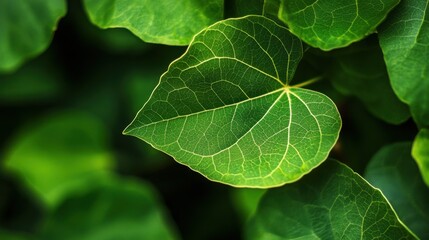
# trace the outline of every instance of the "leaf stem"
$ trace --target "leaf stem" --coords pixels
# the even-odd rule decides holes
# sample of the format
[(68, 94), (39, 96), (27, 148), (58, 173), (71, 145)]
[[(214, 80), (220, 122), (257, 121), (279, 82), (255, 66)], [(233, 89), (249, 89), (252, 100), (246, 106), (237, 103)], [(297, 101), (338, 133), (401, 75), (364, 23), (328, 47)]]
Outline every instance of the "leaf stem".
[(297, 88), (300, 88), (311, 84), (320, 80), (321, 78), (322, 80), (322, 76), (317, 76), (315, 77), (310, 79), (306, 81), (299, 83), (295, 85), (289, 87)]

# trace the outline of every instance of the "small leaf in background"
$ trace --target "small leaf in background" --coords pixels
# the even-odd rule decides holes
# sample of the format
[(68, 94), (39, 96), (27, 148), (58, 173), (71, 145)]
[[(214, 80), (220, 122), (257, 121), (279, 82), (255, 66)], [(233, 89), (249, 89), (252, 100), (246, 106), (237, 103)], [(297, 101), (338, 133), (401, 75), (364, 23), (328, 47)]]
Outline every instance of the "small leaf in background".
[(297, 180), (324, 161), (337, 140), (341, 126), (341, 120), (335, 104), (327, 97), (321, 93), (289, 85), (302, 55), (302, 46), (300, 41), (285, 28), (262, 16), (250, 16), (242, 18), (221, 21), (198, 34), (184, 55), (173, 63), (162, 77), (150, 99), (123, 133), (135, 136), (149, 143), (156, 148), (172, 156), (179, 162), (202, 174), (211, 180), (235, 186), (263, 188), (277, 186)]
[(417, 235), (422, 239), (429, 239), (428, 225), (429, 227), (429, 189), (424, 183), (422, 179), (417, 166), (411, 156), (411, 148), (412, 144), (409, 142), (390, 144), (383, 148), (373, 157), (368, 165), (364, 176), (373, 186), (380, 189), (392, 205), (401, 220)]
[(264, 4), (264, 0), (254, 0), (250, 1), (246, 0), (234, 0), (230, 1), (226, 1), (225, 4), (226, 4), (225, 8), (226, 10), (230, 10), (231, 12), (226, 14), (229, 19), (230, 15), (232, 16), (230, 17), (240, 17), (248, 15), (261, 15), (262, 13), (262, 9)]
[(26, 185), (31, 189), (50, 207), (54, 206), (68, 193), (77, 189), (84, 189), (99, 179), (104, 178), (113, 167), (112, 155), (107, 151), (107, 131), (104, 127), (103, 123), (89, 115), (82, 113), (70, 111), (37, 120), (31, 121), (11, 143), (4, 158), (4, 163), (6, 170), (11, 171), (21, 177)]
[(232, 188), (231, 192), (234, 204), (236, 209), (240, 216), (243, 223), (247, 222), (250, 217), (256, 212), (259, 202), (263, 195), (267, 190), (265, 189), (260, 189), (240, 188)]
[(259, 204), (257, 212), (248, 225), (246, 231), (246, 238), (259, 240), (268, 239), (360, 239), (415, 239), (412, 233), (402, 224), (381, 192), (373, 187), (361, 177), (346, 166), (335, 161), (328, 161), (304, 177), (298, 182), (274, 189), (268, 190)]
[(428, 1), (420, 0), (402, 0), (400, 4), (393, 10), (389, 17), (379, 28), (379, 33), (380, 45), (382, 49), (386, 63), (392, 87), (399, 98), (410, 106), (412, 116), (416, 122), (421, 127), (429, 127), (429, 63), (428, 59), (429, 53), (429, 28)]
[[(351, 46), (346, 49), (342, 49), (336, 53), (329, 77), (335, 88), (343, 94), (355, 96), (363, 102), (368, 110), (375, 116), (391, 124), (399, 124), (405, 122), (410, 116), (408, 106), (401, 102), (394, 93), (390, 85), (389, 79), (383, 59), (382, 53), (378, 45), (376, 46), (369, 41), (365, 41)], [(345, 52), (346, 50), (351, 52)]]
[(58, 22), (66, 13), (66, 0), (16, 0), (8, 1), (0, 1), (0, 27), (1, 31), (0, 38), (0, 72), (7, 72), (12, 71), (19, 67), (25, 60), (41, 53), (48, 47), (52, 37), (52, 33), (56, 28)]
[(86, 240), (114, 239), (118, 240), (141, 239), (163, 239), (167, 240), (178, 239), (178, 237), (174, 227), (171, 223), (154, 189), (149, 185), (141, 181), (126, 179), (122, 179), (112, 178), (88, 189), (72, 196), (64, 200), (54, 211), (45, 224), (42, 231), (40, 239), (48, 240), (52, 239), (75, 240), (73, 239)]
[(385, 18), (391, 9), (400, 2), (397, 0), (321, 0), (299, 1), (281, 0), (280, 10), (279, 15), (280, 19), (286, 23), (291, 31), (309, 45), (326, 50), (343, 47), (360, 40), (374, 32), (376, 28)]
[(101, 28), (115, 28), (122, 27), (128, 29), (145, 42), (158, 43), (172, 45), (188, 45), (195, 34), (211, 24), (223, 18), (223, 0), (185, 0), (181, 1), (171, 0), (160, 0), (156, 1), (150, 0), (84, 0), (85, 8), (92, 22)]
[(429, 188), (429, 129), (421, 129), (419, 133), (417, 135), (414, 141), (412, 149), (412, 155), (415, 160), (416, 161), (419, 168), (424, 181)]
[(280, 0), (264, 0), (263, 11), (263, 15), (277, 21), (281, 22), (279, 19), (279, 18)]
[(38, 199), (34, 198), (34, 194), (28, 191), (18, 179), (10, 176), (4, 172), (1, 166), (0, 177), (0, 239), (8, 239), (2, 236), (2, 230), (5, 230), (13, 232), (30, 233), (36, 232), (44, 216), (44, 210), (42, 205)]
[(26, 64), (16, 71), (12, 73), (6, 73), (0, 74), (0, 102), (4, 104), (30, 104), (47, 100), (51, 100), (55, 97), (59, 96), (64, 89), (64, 80), (58, 70), (57, 65), (49, 56), (42, 56)]
[(0, 228), (0, 239), (5, 240), (27, 240), (34, 239), (25, 234), (21, 233), (5, 231)]

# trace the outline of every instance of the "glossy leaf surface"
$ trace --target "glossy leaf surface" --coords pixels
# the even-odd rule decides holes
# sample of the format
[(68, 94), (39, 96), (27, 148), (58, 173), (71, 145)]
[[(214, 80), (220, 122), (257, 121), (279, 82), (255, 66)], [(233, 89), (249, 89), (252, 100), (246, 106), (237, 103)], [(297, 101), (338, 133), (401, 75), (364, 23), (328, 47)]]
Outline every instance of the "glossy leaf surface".
[(14, 70), (28, 58), (32, 57), (40, 53), (46, 49), (51, 41), (52, 35), (60, 18), (66, 14), (66, 2), (63, 0), (16, 0), (8, 1), (0, 1), (0, 27), (1, 31), (0, 38), (0, 72)]
[(418, 125), (422, 127), (429, 127), (429, 63), (428, 59), (429, 53), (429, 16), (426, 11), (429, 11), (429, 5), (428, 1), (416, 0), (403, 0), (379, 29), (379, 34), (380, 44), (383, 51), (392, 87), (399, 98), (410, 106), (412, 116)]
[(263, 240), (268, 239), (416, 239), (413, 235), (399, 220), (390, 205), (381, 192), (373, 187), (361, 177), (346, 166), (338, 162), (329, 160), (321, 166), (313, 171), (298, 182), (275, 189), (268, 190), (260, 202), (257, 212), (247, 227), (247, 239)]
[(422, 129), (417, 135), (414, 141), (412, 149), (412, 155), (415, 160), (416, 161), (419, 168), (424, 181), (425, 181), (426, 185), (429, 186), (429, 129)]
[(159, 84), (148, 101), (124, 132), (147, 141), (156, 148), (174, 157), (177, 161), (186, 165), (212, 180), (236, 186), (261, 187), (272, 187), (295, 181), (325, 160), (336, 141), (341, 127), (341, 121), (337, 108), (329, 98), (320, 93), (290, 85), (296, 68), (302, 56), (302, 43), (286, 29), (265, 17), (259, 16), (250, 16), (242, 18), (221, 21), (197, 35), (185, 54), (169, 66), (169, 70), (162, 76)]
[(170, 0), (103, 0), (84, 0), (86, 10), (92, 22), (101, 28), (126, 28), (146, 42), (157, 43), (172, 45), (188, 45), (194, 35), (207, 26), (223, 18), (223, 0), (184, 0), (180, 1)]
[(417, 166), (411, 156), (411, 143), (406, 142), (402, 143), (397, 143), (389, 145), (383, 148), (373, 157), (366, 170), (365, 177), (373, 186), (379, 188), (390, 202), (400, 218), (410, 229), (422, 239), (429, 239), (429, 233), (426, 226), (429, 226), (429, 195), (429, 189), (424, 183), (422, 179)]
[(399, 0), (297, 0), (292, 1), (288, 0), (281, 0), (279, 16), (289, 27), (291, 31), (311, 46), (320, 48), (324, 50), (329, 50), (346, 46), (353, 42), (358, 41), (375, 31), (376, 27), (381, 23), (392, 8), (399, 3)]

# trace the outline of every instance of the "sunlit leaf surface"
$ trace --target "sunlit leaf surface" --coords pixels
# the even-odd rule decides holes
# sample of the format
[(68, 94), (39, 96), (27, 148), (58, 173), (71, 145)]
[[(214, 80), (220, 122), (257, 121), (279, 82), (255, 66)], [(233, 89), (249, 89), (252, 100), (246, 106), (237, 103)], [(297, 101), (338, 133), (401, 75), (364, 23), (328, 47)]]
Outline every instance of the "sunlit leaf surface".
[(324, 161), (337, 139), (341, 125), (341, 120), (336, 107), (330, 99), (321, 93), (290, 85), (296, 68), (302, 56), (302, 43), (286, 29), (265, 17), (257, 16), (250, 16), (242, 18), (222, 21), (210, 27), (197, 35), (185, 54), (170, 66), (149, 100), (124, 132), (147, 141), (156, 148), (172, 156), (178, 161), (201, 173), (212, 180), (236, 186), (263, 187), (272, 187), (295, 181)]
[(412, 149), (412, 155), (415, 160), (416, 161), (419, 168), (422, 176), (427, 186), (429, 186), (429, 129), (422, 129), (415, 138)]

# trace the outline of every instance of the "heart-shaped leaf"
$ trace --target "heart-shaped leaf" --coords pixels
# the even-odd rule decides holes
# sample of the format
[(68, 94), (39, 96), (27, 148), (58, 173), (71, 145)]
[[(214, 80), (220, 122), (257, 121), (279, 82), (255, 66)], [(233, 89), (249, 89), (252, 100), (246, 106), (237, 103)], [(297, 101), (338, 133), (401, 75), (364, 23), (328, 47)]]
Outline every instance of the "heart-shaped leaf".
[(302, 56), (302, 45), (299, 39), (294, 36), (285, 28), (262, 16), (249, 16), (242, 18), (225, 20), (212, 25), (197, 35), (183, 56), (170, 65), (151, 97), (124, 132), (148, 142), (156, 148), (172, 156), (178, 161), (201, 173), (212, 180), (236, 186), (259, 187), (272, 187), (295, 181), (324, 161), (337, 140), (341, 126), (341, 121), (337, 108), (329, 98), (319, 92), (298, 88), (306, 84), (290, 85), (296, 68)]

